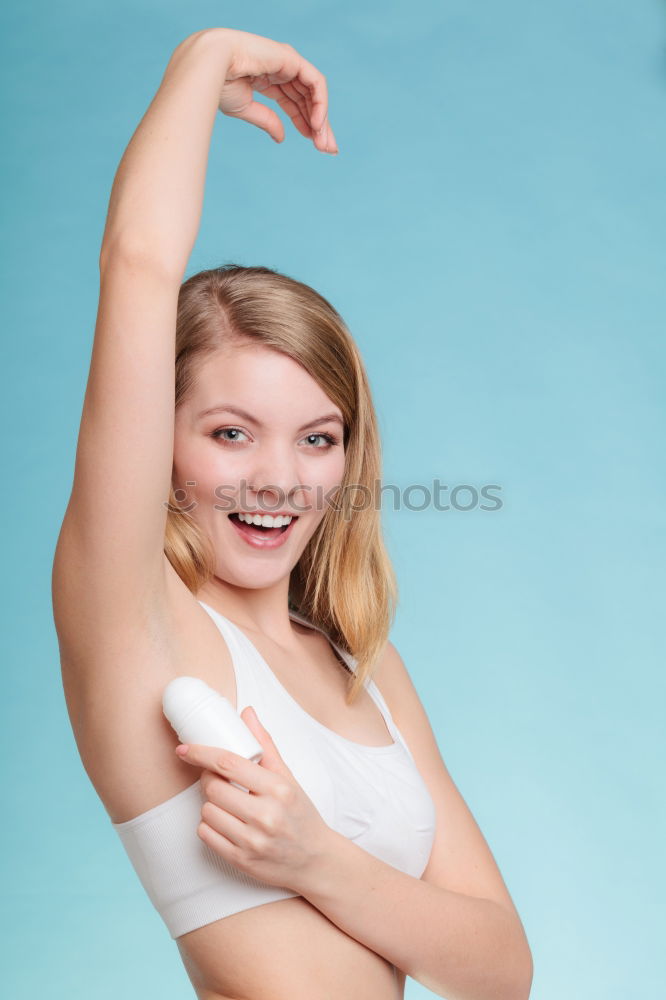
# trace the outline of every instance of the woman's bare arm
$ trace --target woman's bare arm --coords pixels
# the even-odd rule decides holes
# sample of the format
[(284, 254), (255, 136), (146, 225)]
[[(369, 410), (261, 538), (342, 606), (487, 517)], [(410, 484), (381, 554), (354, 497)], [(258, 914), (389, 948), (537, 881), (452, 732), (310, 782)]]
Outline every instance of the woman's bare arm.
[(80, 427), (72, 491), (58, 541), (53, 568), (54, 611), (60, 642), (82, 645), (97, 643), (101, 626), (112, 636), (116, 627), (142, 621), (160, 605), (164, 583), (164, 535), (173, 458), (175, 329), (178, 292), (199, 227), (211, 134), (217, 110), (264, 128), (279, 141), (284, 132), (276, 112), (252, 100), (253, 88), (277, 100), (317, 149), (334, 151), (335, 141), (327, 124), (319, 134), (310, 125), (325, 122), (326, 92), (324, 77), (290, 46), (232, 29), (215, 28), (190, 35), (174, 49), (157, 92), (126, 148), (113, 183), (100, 257), (100, 296), (91, 362)]
[(113, 183), (100, 255), (102, 279), (120, 255), (160, 270), (178, 285), (182, 279), (198, 231), (202, 207), (210, 139), (231, 54), (222, 32), (213, 39), (206, 31), (187, 36), (174, 50), (157, 91), (133, 135), (121, 160)]

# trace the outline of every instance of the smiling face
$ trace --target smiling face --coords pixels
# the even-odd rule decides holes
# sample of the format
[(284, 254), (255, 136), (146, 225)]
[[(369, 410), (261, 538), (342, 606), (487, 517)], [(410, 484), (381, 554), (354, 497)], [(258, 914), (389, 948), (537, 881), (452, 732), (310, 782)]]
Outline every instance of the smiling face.
[[(290, 357), (259, 344), (225, 345), (198, 365), (195, 388), (175, 413), (173, 484), (182, 506), (210, 538), (215, 554), (215, 576), (233, 585), (246, 588), (266, 588), (288, 576), (329, 508), (326, 500), (342, 482), (345, 466), (342, 413), (305, 369)], [(286, 528), (284, 522), (264, 531), (239, 518), (239, 513), (266, 515), (295, 514)]]

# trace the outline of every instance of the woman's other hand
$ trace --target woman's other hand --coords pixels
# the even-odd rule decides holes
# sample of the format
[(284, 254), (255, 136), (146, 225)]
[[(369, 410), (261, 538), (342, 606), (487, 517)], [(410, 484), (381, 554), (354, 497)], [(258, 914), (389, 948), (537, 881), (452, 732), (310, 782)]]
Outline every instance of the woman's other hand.
[(252, 877), (302, 894), (325, 866), (332, 839), (338, 836), (326, 823), (283, 759), (270, 735), (262, 725), (252, 707), (248, 706), (240, 713), (242, 718), (262, 747), (264, 753), (259, 764), (227, 750), (196, 744), (181, 744), (175, 751), (184, 761), (202, 769), (200, 779), (201, 787), (207, 801), (203, 805), (197, 835), (226, 861)]
[(321, 151), (334, 154), (338, 152), (336, 140), (328, 120), (328, 97), (326, 80), (323, 74), (290, 45), (244, 31), (225, 28), (212, 28), (200, 33), (224, 45), (230, 57), (225, 81), (220, 95), (219, 110), (226, 115), (244, 120), (264, 130), (277, 142), (282, 142), (285, 136), (283, 123), (274, 110), (264, 104), (254, 100), (253, 91), (276, 101), (291, 119), (295, 127)]

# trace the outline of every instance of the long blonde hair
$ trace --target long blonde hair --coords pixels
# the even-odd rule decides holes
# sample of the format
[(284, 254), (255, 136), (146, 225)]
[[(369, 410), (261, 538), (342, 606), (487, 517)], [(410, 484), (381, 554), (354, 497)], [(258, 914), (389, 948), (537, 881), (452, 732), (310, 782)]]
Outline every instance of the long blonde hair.
[[(354, 676), (350, 678), (346, 703), (353, 703), (384, 648), (394, 618), (398, 597), (396, 578), (382, 538), (380, 504), (381, 480), (381, 447), (372, 396), (361, 355), (345, 323), (333, 306), (311, 287), (274, 270), (258, 266), (248, 267), (229, 264), (192, 274), (181, 286), (178, 297), (175, 369), (175, 408), (186, 399), (197, 378), (197, 364), (226, 344), (254, 342), (283, 353), (300, 363), (342, 412), (344, 423), (345, 471), (335, 506), (330, 505), (290, 575), (289, 606), (320, 628), (356, 660)], [(186, 585), (195, 594), (213, 573), (214, 559), (210, 541), (188, 512), (179, 509), (172, 485), (165, 532), (165, 555)]]

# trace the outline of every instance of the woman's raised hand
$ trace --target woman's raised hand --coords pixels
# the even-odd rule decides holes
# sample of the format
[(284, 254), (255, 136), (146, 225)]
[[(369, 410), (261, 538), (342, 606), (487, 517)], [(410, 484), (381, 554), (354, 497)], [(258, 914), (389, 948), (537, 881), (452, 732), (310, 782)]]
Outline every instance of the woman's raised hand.
[(323, 152), (338, 153), (338, 147), (328, 120), (328, 97), (326, 80), (323, 74), (290, 45), (244, 31), (225, 28), (207, 29), (205, 34), (220, 38), (227, 49), (230, 59), (219, 103), (219, 110), (231, 117), (240, 118), (264, 130), (277, 142), (282, 142), (285, 136), (282, 121), (273, 109), (253, 99), (253, 91), (275, 100), (291, 119), (294, 125), (305, 137), (313, 140), (316, 148)]

